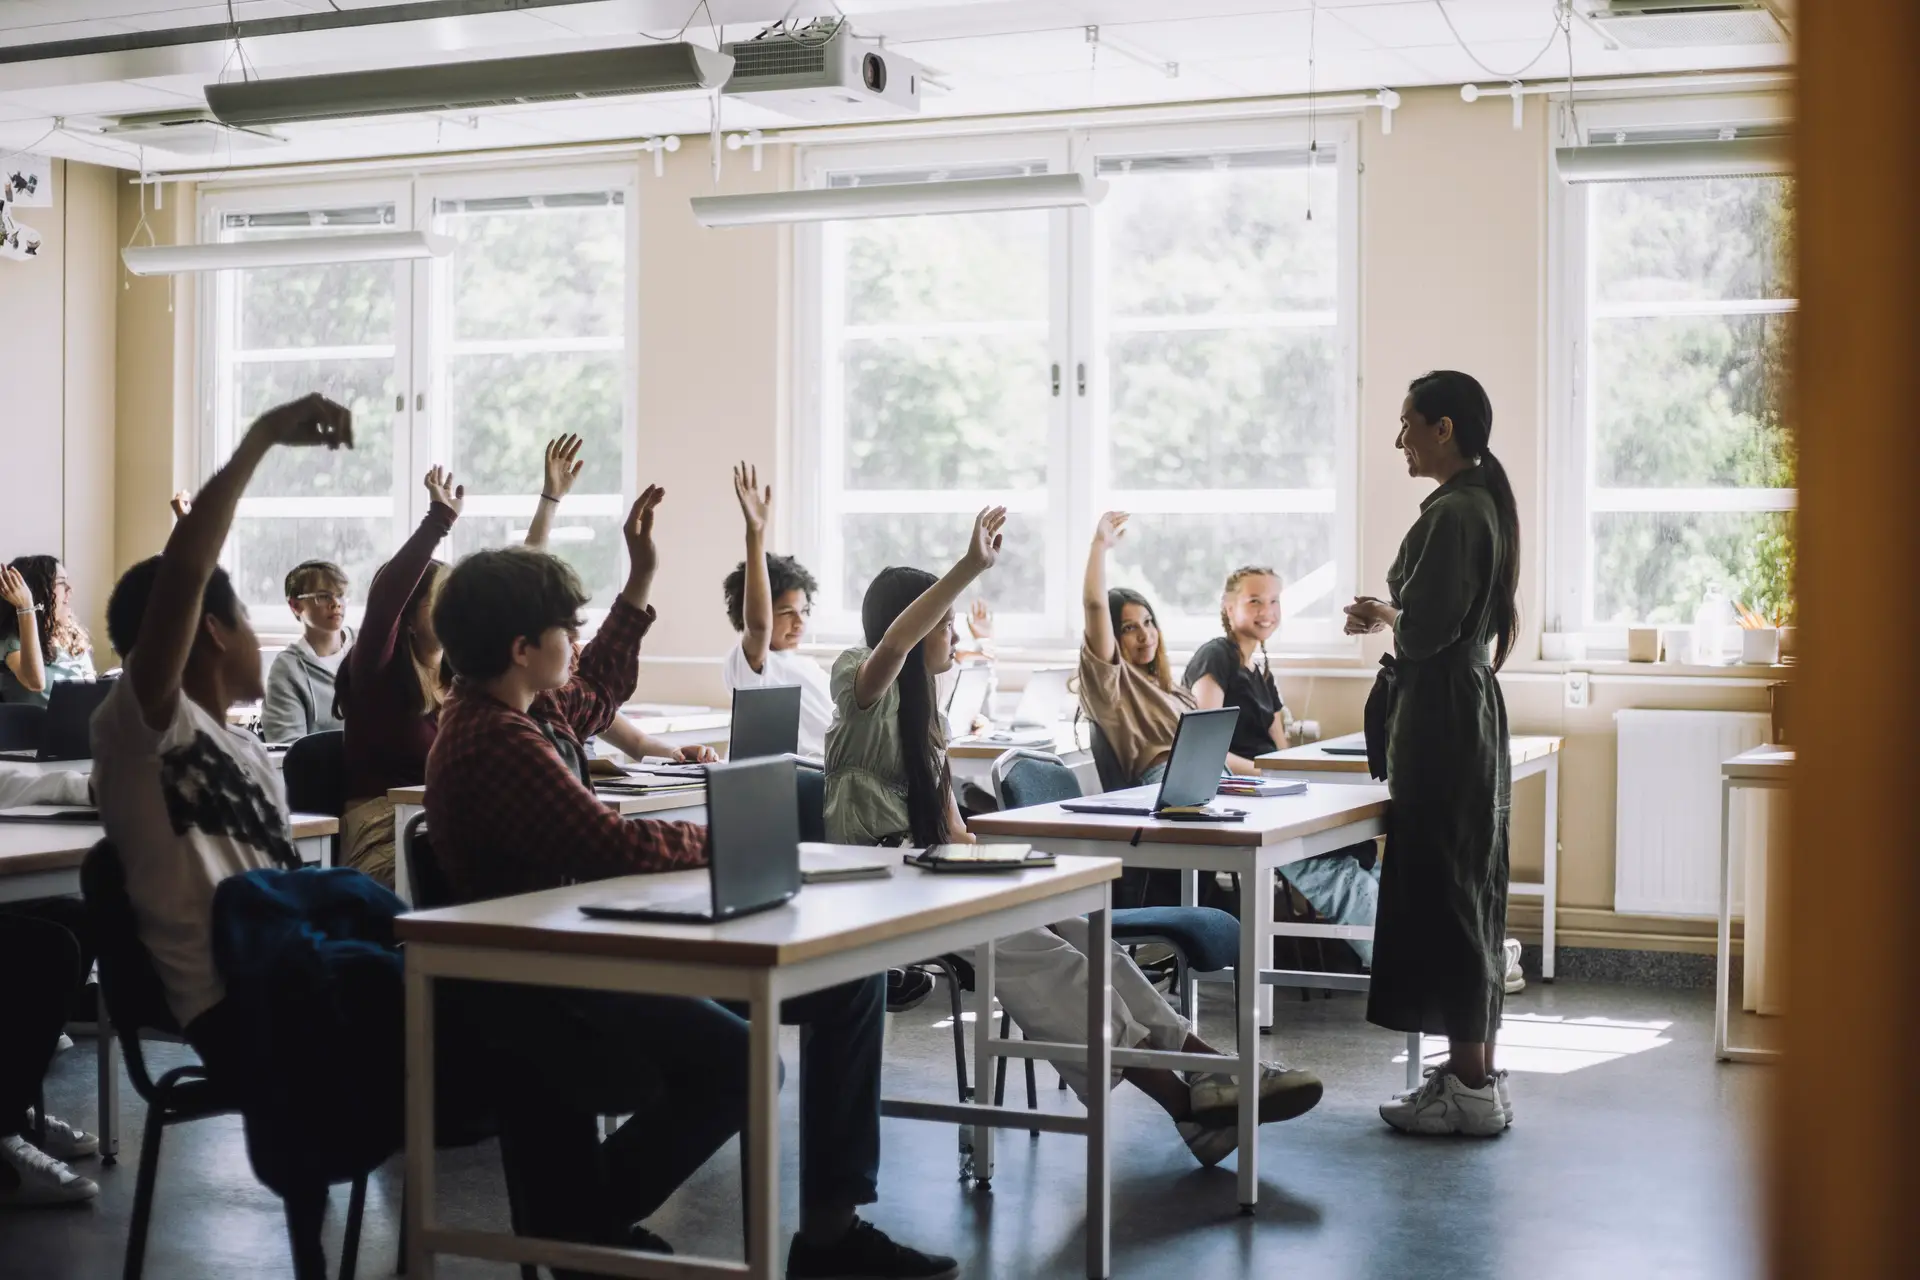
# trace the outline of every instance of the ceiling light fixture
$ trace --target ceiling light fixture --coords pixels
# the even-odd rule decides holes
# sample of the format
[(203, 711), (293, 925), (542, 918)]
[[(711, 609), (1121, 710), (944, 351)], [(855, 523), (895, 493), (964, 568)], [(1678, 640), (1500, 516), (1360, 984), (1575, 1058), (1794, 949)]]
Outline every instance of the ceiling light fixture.
[(814, 189), (732, 196), (695, 197), (690, 201), (695, 219), (705, 227), (730, 227), (833, 220), (1077, 207), (1096, 205), (1106, 194), (1108, 183), (1076, 173), (1068, 173)]
[(453, 244), (449, 238), (417, 231), (384, 232), (285, 237), (206, 244), (130, 246), (122, 249), (123, 264), (131, 274), (139, 276), (167, 275), (231, 269), (252, 269), (442, 257), (452, 252)]

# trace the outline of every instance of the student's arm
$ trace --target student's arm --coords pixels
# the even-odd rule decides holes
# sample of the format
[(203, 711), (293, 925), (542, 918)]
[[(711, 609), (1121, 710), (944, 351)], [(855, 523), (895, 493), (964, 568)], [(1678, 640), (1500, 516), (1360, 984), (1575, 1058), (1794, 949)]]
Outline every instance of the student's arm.
[(436, 465), (423, 479), (431, 499), (428, 515), (371, 582), (360, 630), (347, 660), (353, 664), (355, 682), (367, 680), (392, 661), (404, 630), (406, 604), (419, 584), (441, 541), (449, 534), (464, 504), (464, 486), (456, 485), (451, 473)]
[(192, 496), (190, 492), (183, 489), (175, 493), (169, 501), (171, 511), (176, 521), (190, 513), (192, 505)]
[(312, 731), (307, 710), (298, 696), (298, 659), (288, 650), (283, 650), (271, 665), (266, 683), (260, 721), (262, 739), (269, 743), (292, 742)]
[(1225, 705), (1223, 688), (1212, 674), (1204, 674), (1191, 684), (1197, 710), (1216, 710)]
[(1085, 642), (1088, 649), (1100, 662), (1111, 663), (1116, 659), (1116, 642), (1107, 597), (1106, 556), (1123, 537), (1129, 516), (1124, 512), (1106, 512), (1097, 522), (1089, 552), (1083, 586)]
[(525, 541), (526, 547), (546, 549), (552, 522), (562, 500), (567, 496), (584, 467), (584, 462), (577, 459), (583, 442), (578, 435), (570, 434), (548, 441), (545, 452), (543, 485)]
[(189, 513), (177, 522), (167, 542), (132, 653), (126, 657), (125, 670), (147, 726), (158, 731), (169, 723), (177, 705), (183, 671), (196, 636), (204, 624), (203, 597), (243, 492), (266, 453), (275, 445), (351, 447), (353, 439), (351, 411), (316, 393), (268, 411), (251, 425), (231, 458), (200, 490)]
[(642, 641), (655, 617), (646, 602), (658, 557), (653, 542), (655, 511), (665, 494), (660, 486), (649, 486), (634, 503), (623, 529), (631, 565), (627, 584), (592, 640), (580, 650), (575, 671), (566, 685), (548, 695), (554, 712), (565, 719), (582, 740), (603, 733), (617, 716), (620, 707), (632, 696), (637, 680), (637, 662)]
[(716, 763), (720, 757), (711, 748), (701, 745), (678, 748), (645, 733), (630, 721), (617, 712), (598, 736), (636, 761), (649, 757), (677, 760), (689, 763)]
[(46, 683), (43, 656), (40, 649), (38, 619), (34, 600), (22, 574), (11, 566), (0, 566), (0, 598), (14, 610), (20, 647), (6, 656), (7, 667), (24, 688), (35, 693), (44, 690)]
[(979, 575), (994, 566), (1001, 550), (1006, 508), (996, 507), (983, 510), (976, 518), (967, 551), (953, 567), (900, 614), (860, 666), (855, 679), (855, 703), (860, 710), (868, 709), (896, 681), (908, 654), (944, 619), (954, 604)]
[(755, 673), (763, 671), (772, 628), (773, 610), (764, 546), (773, 498), (771, 486), (759, 487), (756, 469), (743, 462), (733, 470), (734, 489), (744, 518), (746, 547), (742, 613), (744, 628), (741, 640), (743, 657)]

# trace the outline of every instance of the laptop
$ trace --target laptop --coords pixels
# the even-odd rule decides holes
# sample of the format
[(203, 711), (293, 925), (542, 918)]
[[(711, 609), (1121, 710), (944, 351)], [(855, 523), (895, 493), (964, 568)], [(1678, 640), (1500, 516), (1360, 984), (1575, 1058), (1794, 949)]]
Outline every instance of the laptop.
[(708, 890), (665, 897), (616, 900), (581, 905), (582, 913), (592, 917), (676, 923), (717, 923), (777, 907), (792, 899), (802, 886), (795, 761), (785, 756), (706, 766), (710, 865)]
[(1011, 722), (1014, 728), (1052, 728), (1073, 715), (1078, 699), (1069, 686), (1076, 671), (1072, 668), (1048, 668), (1034, 671), (1023, 689)]
[[(1104, 796), (1063, 802), (1061, 807), (1069, 812), (1084, 813), (1151, 816), (1170, 809), (1195, 809), (1210, 805), (1217, 793), (1239, 713), (1235, 706), (1186, 712), (1180, 717), (1166, 770), (1155, 794), (1146, 786)], [(1222, 817), (1232, 816), (1229, 811), (1217, 810)]]
[(728, 756), (733, 761), (792, 755), (797, 752), (802, 689), (799, 685), (738, 689), (734, 690)]
[(52, 684), (43, 723), (41, 744), (38, 749), (0, 752), (0, 759), (46, 762), (85, 761), (92, 757), (90, 725), (93, 714), (111, 691), (116, 676), (87, 681), (62, 681)]
[(950, 736), (963, 737), (972, 733), (975, 718), (982, 714), (991, 691), (992, 681), (992, 668), (985, 664), (960, 666), (957, 670), (945, 709)]

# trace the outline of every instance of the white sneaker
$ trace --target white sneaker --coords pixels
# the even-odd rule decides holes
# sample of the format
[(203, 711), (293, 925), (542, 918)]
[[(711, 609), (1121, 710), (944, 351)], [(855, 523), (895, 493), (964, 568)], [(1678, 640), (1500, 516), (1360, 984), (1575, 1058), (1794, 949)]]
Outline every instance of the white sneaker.
[(0, 1206), (23, 1207), (75, 1203), (95, 1198), (99, 1187), (92, 1181), (74, 1174), (68, 1166), (17, 1136), (0, 1138), (0, 1161), (13, 1175), (11, 1188), (0, 1184)]
[[(34, 1145), (59, 1160), (67, 1161), (97, 1155), (99, 1148), (98, 1138), (72, 1126), (50, 1113), (45, 1119), (44, 1132)], [(29, 1130), (34, 1132), (37, 1128), (34, 1123), (35, 1112), (30, 1108), (27, 1113)]]
[(1507, 994), (1515, 994), (1526, 990), (1527, 981), (1521, 965), (1522, 945), (1517, 939), (1506, 939), (1503, 945), (1504, 957), (1504, 989)]
[[(1324, 1085), (1313, 1073), (1276, 1063), (1261, 1063), (1259, 1079), (1259, 1124), (1273, 1123), (1296, 1118), (1315, 1107), (1323, 1096)], [(1232, 1124), (1237, 1122), (1239, 1087), (1231, 1075), (1223, 1072), (1190, 1074), (1190, 1106), (1194, 1119), (1206, 1125)]]
[(1237, 1125), (1231, 1124), (1210, 1128), (1191, 1120), (1176, 1122), (1176, 1128), (1194, 1156), (1204, 1167), (1213, 1168), (1236, 1149), (1238, 1138)]
[(1500, 1069), (1492, 1073), (1494, 1084), (1506, 1127), (1511, 1127), (1514, 1120), (1514, 1110), (1509, 1089), (1507, 1069)]
[(74, 1048), (74, 1043), (70, 1036), (63, 1031), (58, 1037), (56, 1044), (56, 1052), (61, 1052)]
[(1470, 1089), (1445, 1068), (1428, 1068), (1423, 1086), (1380, 1105), (1380, 1115), (1390, 1126), (1402, 1132), (1429, 1135), (1461, 1134), (1471, 1136), (1496, 1136), (1506, 1129), (1506, 1120), (1500, 1104), (1496, 1080), (1491, 1080), (1480, 1089)]

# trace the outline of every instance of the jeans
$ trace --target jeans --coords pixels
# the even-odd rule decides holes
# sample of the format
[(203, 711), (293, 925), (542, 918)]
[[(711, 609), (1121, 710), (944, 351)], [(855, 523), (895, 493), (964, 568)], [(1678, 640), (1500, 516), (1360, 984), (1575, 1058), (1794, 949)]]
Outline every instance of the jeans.
[[(1370, 868), (1362, 866), (1355, 854), (1372, 852), (1370, 843), (1292, 863), (1280, 869), (1279, 875), (1306, 901), (1323, 921), (1336, 924), (1369, 925), (1375, 922), (1379, 893), (1379, 866), (1377, 859)], [(1347, 941), (1363, 966), (1372, 966), (1373, 942), (1363, 940)], [(1141, 779), (1143, 785), (1158, 783), (1167, 769), (1164, 761), (1148, 768)]]
[[(740, 1013), (709, 1000), (478, 984), (468, 987), (473, 1029), (501, 1071), (499, 1114), (503, 1163), (519, 1193), (522, 1234), (613, 1245), (624, 1244), (628, 1227), (654, 1214), (679, 1186), (746, 1125), (748, 1024)], [(884, 977), (876, 976), (787, 1001), (781, 1009), (782, 1023), (802, 1026), (800, 1179), (803, 1208), (842, 1209), (875, 1201), (880, 1153), (879, 1103), (885, 996)], [(629, 1114), (630, 1118), (602, 1142), (597, 1136), (598, 1115)]]

